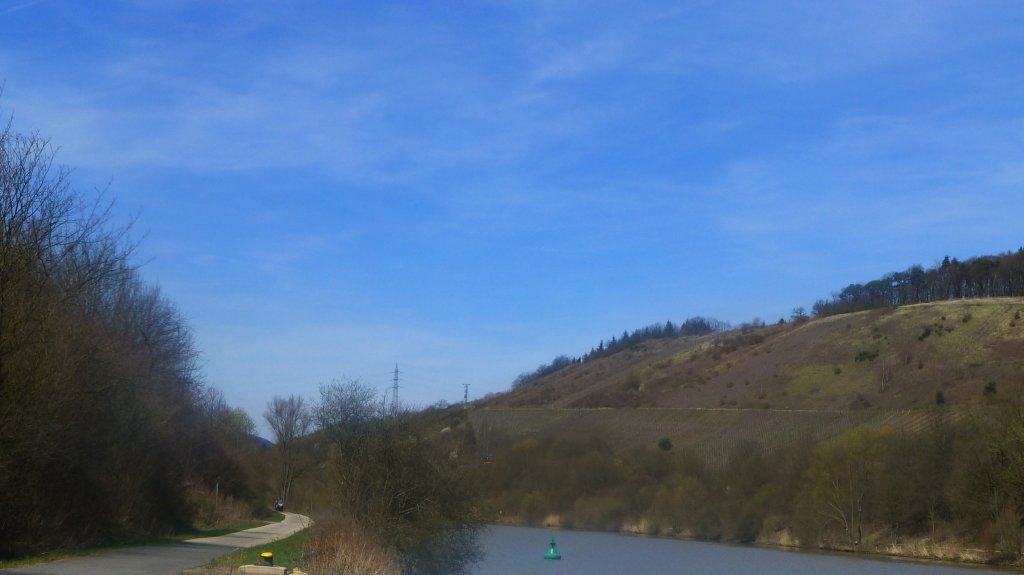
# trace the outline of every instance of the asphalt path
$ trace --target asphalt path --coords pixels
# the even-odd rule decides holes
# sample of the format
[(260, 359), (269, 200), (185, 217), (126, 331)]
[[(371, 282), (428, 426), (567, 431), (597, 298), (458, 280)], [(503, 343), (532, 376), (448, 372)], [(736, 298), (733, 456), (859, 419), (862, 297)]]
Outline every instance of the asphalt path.
[(186, 569), (201, 566), (236, 549), (252, 547), (281, 539), (304, 529), (311, 524), (307, 516), (285, 512), (285, 519), (278, 523), (273, 523), (247, 530), (217, 537), (195, 539), (183, 542), (131, 547), (80, 557), (4, 570), (0, 570), (1, 575), (176, 575)]

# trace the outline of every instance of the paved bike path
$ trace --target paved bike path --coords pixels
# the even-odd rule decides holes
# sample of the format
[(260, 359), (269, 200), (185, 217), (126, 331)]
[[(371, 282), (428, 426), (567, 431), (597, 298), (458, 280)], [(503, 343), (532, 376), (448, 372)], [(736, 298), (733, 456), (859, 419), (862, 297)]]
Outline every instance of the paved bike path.
[(31, 565), (0, 571), (1, 575), (176, 575), (183, 570), (203, 565), (236, 549), (257, 546), (281, 539), (304, 529), (310, 525), (309, 517), (292, 513), (285, 513), (285, 520), (278, 522), (222, 536), (196, 539), (183, 542), (132, 547), (42, 564)]

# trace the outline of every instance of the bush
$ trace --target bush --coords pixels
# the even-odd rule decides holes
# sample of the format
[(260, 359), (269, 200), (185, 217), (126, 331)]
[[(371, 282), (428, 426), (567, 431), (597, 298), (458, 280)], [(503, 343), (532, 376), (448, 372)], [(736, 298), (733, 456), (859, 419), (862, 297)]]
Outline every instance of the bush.
[[(473, 489), (458, 463), (438, 441), (426, 436), (422, 425), (417, 425), (412, 414), (362, 403), (358, 393), (323, 394), (322, 401), (355, 402), (357, 410), (372, 410), (366, 417), (349, 415), (332, 423), (330, 428), (322, 430), (332, 443), (330, 460), (326, 466), (328, 504), (341, 521), (357, 524), (398, 556), (403, 570), (418, 573), (457, 573), (465, 571), (480, 556), (476, 543), (478, 534), (470, 498)], [(322, 411), (352, 414), (351, 405), (330, 406), (320, 405)], [(362, 386), (357, 382), (348, 382), (347, 386)]]
[(402, 575), (400, 559), (393, 550), (383, 545), (377, 537), (354, 522), (335, 519), (326, 524), (319, 524), (313, 528), (313, 535), (308, 545), (305, 571), (312, 575), (330, 575), (346, 573), (355, 573), (369, 575)]
[(547, 502), (543, 493), (539, 491), (531, 491), (524, 496), (521, 501), (519, 507), (519, 514), (522, 520), (529, 525), (535, 526), (539, 526), (547, 513)]
[(750, 510), (745, 510), (740, 516), (736, 524), (732, 537), (736, 541), (742, 543), (754, 543), (757, 539), (760, 530), (762, 519), (760, 515), (754, 511)]
[(722, 531), (721, 518), (718, 513), (713, 509), (709, 508), (702, 511), (696, 524), (694, 530), (695, 535), (701, 539), (711, 541), (719, 541), (722, 537)]
[(855, 362), (872, 361), (877, 358), (879, 353), (877, 349), (874, 351), (864, 351), (858, 352), (854, 358)]
[(609, 496), (578, 499), (574, 505), (572, 515), (572, 520), (575, 527), (585, 530), (610, 531), (618, 531), (622, 524), (626, 513), (625, 503), (617, 497)]

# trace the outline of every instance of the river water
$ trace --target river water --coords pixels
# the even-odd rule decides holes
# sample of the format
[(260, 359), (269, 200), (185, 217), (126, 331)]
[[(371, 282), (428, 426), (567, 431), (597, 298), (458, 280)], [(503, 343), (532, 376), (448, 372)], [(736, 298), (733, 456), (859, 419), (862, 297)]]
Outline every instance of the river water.
[[(642, 537), (605, 533), (561, 531), (522, 527), (492, 526), (485, 531), (481, 541), (485, 556), (472, 573), (480, 575), (624, 575), (628, 574), (733, 575), (963, 575), (1007, 574), (1006, 572), (975, 568), (901, 562), (831, 554), (806, 553), (750, 547)], [(563, 560), (557, 561), (543, 559), (553, 535)]]

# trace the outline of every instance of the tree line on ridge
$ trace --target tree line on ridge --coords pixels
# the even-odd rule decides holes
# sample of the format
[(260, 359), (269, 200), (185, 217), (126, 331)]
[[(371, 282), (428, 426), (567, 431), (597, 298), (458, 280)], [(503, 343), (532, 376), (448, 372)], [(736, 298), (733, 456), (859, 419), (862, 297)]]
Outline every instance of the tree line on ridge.
[(980, 256), (961, 261), (947, 256), (936, 266), (928, 269), (915, 265), (902, 272), (894, 272), (864, 284), (851, 284), (827, 299), (818, 300), (811, 308), (815, 316), (822, 317), (871, 309), (946, 300), (1000, 297), (1024, 297), (1024, 246), (1015, 252), (1008, 252), (994, 256)]
[[(994, 256), (980, 256), (961, 261), (947, 256), (936, 266), (926, 269), (920, 265), (915, 265), (902, 272), (893, 272), (870, 282), (850, 284), (827, 299), (816, 300), (811, 310), (814, 317), (823, 317), (866, 310), (947, 300), (999, 297), (1024, 297), (1024, 248)], [(664, 324), (655, 324), (603, 340), (588, 352), (578, 357), (560, 355), (532, 371), (520, 374), (512, 383), (514, 389), (569, 366), (608, 356), (651, 339), (706, 335), (731, 329), (730, 323), (710, 318), (696, 317), (688, 319), (678, 326), (669, 321)], [(798, 322), (810, 319), (803, 307), (796, 307), (790, 320)], [(759, 327), (764, 325), (757, 319), (751, 324), (745, 324), (741, 327)]]
[(653, 339), (706, 335), (727, 330), (731, 327), (728, 323), (712, 318), (692, 317), (677, 325), (670, 320), (663, 324), (657, 323), (632, 331), (624, 330), (620, 337), (613, 336), (606, 342), (602, 339), (597, 346), (581, 356), (573, 358), (565, 355), (559, 355), (550, 362), (539, 366), (533, 371), (520, 374), (513, 382), (512, 387), (516, 389), (530, 382), (569, 366), (611, 355), (620, 351)]

